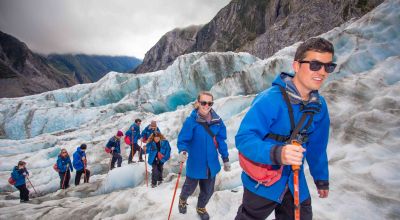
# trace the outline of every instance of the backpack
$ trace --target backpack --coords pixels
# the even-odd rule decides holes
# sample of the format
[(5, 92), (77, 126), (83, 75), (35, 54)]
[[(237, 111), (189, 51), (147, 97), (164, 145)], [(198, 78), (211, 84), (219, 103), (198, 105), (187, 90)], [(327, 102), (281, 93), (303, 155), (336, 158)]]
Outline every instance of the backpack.
[(57, 163), (56, 162), (53, 166), (53, 168), (56, 172), (60, 172), (59, 168), (58, 167)]
[(14, 185), (16, 184), (16, 182), (13, 177), (9, 177), (8, 182), (9, 184)]
[[(239, 152), (239, 161), (240, 165), (245, 173), (252, 179), (258, 182), (257, 187), (261, 184), (265, 186), (270, 186), (277, 182), (281, 178), (283, 167), (283, 165), (271, 165), (263, 164), (252, 161)], [(284, 100), (288, 108), (289, 116), (291, 124), (291, 136), (285, 136), (274, 134), (269, 134), (265, 135), (264, 139), (269, 138), (282, 142), (290, 143), (290, 141), (296, 139), (301, 138), (303, 142), (308, 138), (307, 135), (299, 134), (301, 128), (308, 115), (310, 118), (307, 123), (303, 129), (303, 131), (308, 129), (311, 125), (313, 118), (313, 114), (319, 110), (313, 106), (309, 109), (305, 109), (297, 126), (295, 126), (294, 119), (293, 110), (287, 94), (283, 87), (279, 86)]]
[(131, 139), (130, 141), (129, 136), (125, 136), (124, 141), (127, 145), (131, 145)]
[(104, 148), (106, 149), (104, 149), (106, 153), (111, 153), (112, 151), (110, 148), (106, 147)]

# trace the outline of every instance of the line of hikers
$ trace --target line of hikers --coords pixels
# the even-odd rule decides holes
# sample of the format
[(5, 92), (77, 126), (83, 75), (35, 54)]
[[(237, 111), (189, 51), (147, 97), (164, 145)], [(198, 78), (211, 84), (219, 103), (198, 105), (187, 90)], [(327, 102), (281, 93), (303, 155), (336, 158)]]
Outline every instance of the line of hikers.
[[(323, 97), (319, 95), (318, 90), (337, 65), (333, 63), (334, 47), (329, 41), (318, 37), (307, 40), (297, 48), (292, 66), (295, 74), (280, 73), (273, 82), (271, 87), (257, 95), (242, 121), (235, 137), (235, 143), (239, 153), (239, 162), (243, 170), (241, 177), (244, 190), (242, 203), (237, 210), (236, 220), (265, 219), (274, 211), (276, 219), (312, 219), (311, 199), (303, 169), (304, 160), (306, 159), (320, 198), (327, 198), (329, 191), (329, 176), (327, 154), (326, 150), (328, 141), (330, 120), (326, 103)], [(201, 219), (210, 219), (206, 206), (214, 192), (215, 178), (221, 169), (218, 157), (220, 154), (225, 172), (231, 170), (226, 140), (227, 136), (224, 122), (212, 108), (214, 101), (213, 95), (208, 92), (200, 92), (195, 102), (195, 108), (185, 120), (178, 136), (177, 145), (181, 165), (186, 163), (186, 178), (179, 197), (178, 210), (184, 215), (187, 211), (187, 200), (199, 184), (200, 188), (196, 210)], [(162, 182), (163, 165), (170, 157), (170, 145), (157, 127), (155, 120), (140, 133), (141, 119), (136, 119), (125, 134), (125, 142), (132, 147), (128, 162), (133, 163), (133, 156), (139, 151), (139, 161), (143, 161), (142, 154), (149, 153), (148, 163), (153, 167), (152, 184), (153, 188)], [(91, 173), (86, 169), (85, 150), (87, 145), (81, 145), (75, 153), (73, 166), (77, 171), (75, 184), (79, 184), (80, 175), (84, 172), (87, 182)], [(111, 167), (121, 166), (120, 139), (124, 133), (119, 132), (109, 140), (106, 147), (112, 155)], [(21, 161), (11, 174), (17, 182), (16, 187), (21, 191), (21, 200), (28, 200), (24, 177), (29, 175), (25, 167), (25, 163)], [(60, 170), (61, 188), (67, 188), (69, 184), (61, 185), (69, 180), (69, 171), (73, 171), (67, 152), (63, 149), (57, 164)], [(147, 145), (142, 149), (138, 144), (139, 138), (144, 138), (143, 142)], [(177, 187), (181, 171), (177, 180)]]

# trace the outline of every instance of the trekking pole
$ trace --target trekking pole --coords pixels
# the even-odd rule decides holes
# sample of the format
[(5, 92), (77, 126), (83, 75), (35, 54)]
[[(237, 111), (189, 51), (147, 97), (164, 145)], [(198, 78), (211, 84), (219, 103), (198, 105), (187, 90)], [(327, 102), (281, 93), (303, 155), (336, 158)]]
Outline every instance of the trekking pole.
[(110, 161), (109, 168), (109, 172), (111, 169), (112, 161), (113, 155), (113, 151), (112, 149), (110, 156)]
[(26, 176), (27, 179), (34, 190), (37, 195), (39, 195), (35, 189), (33, 185), (28, 176)]
[(168, 219), (169, 220), (170, 220), (172, 210), (174, 202), (175, 196), (176, 196), (176, 192), (178, 187), (180, 178), (182, 171), (184, 162), (180, 162), (180, 166), (177, 180), (175, 187), (173, 196), (169, 212)]
[(69, 169), (69, 164), (67, 164), (66, 172), (65, 172), (62, 185), (62, 189), (64, 189), (64, 185), (66, 177), (66, 175)]
[(133, 156), (136, 155), (132, 152), (136, 149), (134, 148), (135, 146), (134, 147), (135, 143), (133, 140), (133, 133), (132, 131), (131, 140), (131, 147), (132, 161), (133, 163)]
[(86, 180), (87, 180), (86, 169), (86, 157), (84, 161), (83, 160), (84, 166), (84, 184)]
[[(144, 160), (145, 166), (145, 173), (146, 183), (146, 187), (148, 187), (148, 178), (147, 163), (147, 153), (145, 152), (144, 151), (145, 155), (145, 162)], [(141, 144), (140, 149), (142, 153), (142, 146), (143, 142), (141, 142)]]
[[(300, 210), (299, 191), (299, 174), (300, 166), (296, 165), (292, 165), (292, 170), (294, 173), (294, 197), (295, 215), (295, 220), (300, 220)], [(292, 145), (301, 146), (300, 142), (296, 140), (292, 140)]]

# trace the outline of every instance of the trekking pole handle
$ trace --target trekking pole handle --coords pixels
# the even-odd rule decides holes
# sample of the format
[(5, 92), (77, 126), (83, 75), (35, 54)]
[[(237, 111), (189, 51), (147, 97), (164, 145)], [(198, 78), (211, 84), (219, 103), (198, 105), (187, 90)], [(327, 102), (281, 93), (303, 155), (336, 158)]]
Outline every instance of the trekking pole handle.
[[(302, 146), (300, 142), (297, 140), (292, 140), (291, 143), (293, 145), (302, 147), (300, 146)], [(300, 166), (298, 165), (293, 165), (291, 166), (293, 171), (298, 170), (300, 170)]]

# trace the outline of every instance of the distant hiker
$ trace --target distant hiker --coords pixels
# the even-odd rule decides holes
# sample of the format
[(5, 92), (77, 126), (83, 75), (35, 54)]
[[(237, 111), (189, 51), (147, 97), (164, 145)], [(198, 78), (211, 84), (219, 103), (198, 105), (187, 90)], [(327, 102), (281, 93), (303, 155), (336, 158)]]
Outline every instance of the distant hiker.
[[(153, 120), (149, 125), (145, 127), (141, 134), (142, 140), (143, 143), (147, 143), (147, 140), (150, 136), (152, 134), (156, 131), (160, 133), (161, 133), (159, 127), (158, 129), (156, 121)], [(142, 150), (140, 150), (140, 157), (139, 161), (142, 162), (143, 162), (142, 155)]]
[(20, 191), (20, 201), (21, 203), (30, 201), (29, 200), (29, 191), (26, 186), (26, 180), (25, 178), (29, 176), (29, 173), (26, 168), (26, 162), (22, 161), (19, 161), (17, 165), (18, 166), (15, 166), (11, 174), (11, 177), (15, 182), (14, 186)]
[(152, 180), (151, 184), (153, 188), (161, 184), (163, 180), (162, 176), (163, 168), (164, 163), (169, 160), (171, 148), (169, 143), (161, 133), (155, 132), (148, 138), (148, 142), (145, 147), (144, 152), (149, 154), (148, 161), (149, 164), (152, 165)]
[(110, 138), (106, 146), (108, 148), (111, 150), (112, 157), (111, 164), (111, 170), (115, 168), (115, 164), (117, 161), (117, 166), (120, 167), (121, 167), (122, 159), (121, 155), (120, 140), (123, 135), (123, 133), (122, 131), (118, 131), (116, 135)]
[[(275, 210), (275, 219), (294, 219), (294, 185), (293, 172), (291, 166), (300, 166), (299, 175), (299, 192), (300, 214), (302, 220), (312, 219), (312, 211), (311, 200), (302, 164), (306, 158), (320, 198), (327, 198), (329, 191), (328, 159), (326, 150), (328, 141), (330, 120), (326, 103), (323, 97), (319, 95), (318, 90), (335, 68), (336, 64), (332, 62), (334, 53), (333, 45), (328, 41), (322, 38), (311, 38), (301, 44), (297, 49), (292, 66), (295, 74), (282, 73), (277, 76), (271, 87), (259, 94), (254, 100), (251, 107), (243, 119), (235, 139), (238, 152), (250, 161), (265, 165), (270, 165), (268, 170), (278, 175), (278, 178), (271, 178), (276, 183), (261, 183), (249, 175), (253, 170), (244, 170), (242, 177), (244, 191), (242, 203), (237, 212), (236, 220), (251, 219), (265, 219)], [(292, 144), (290, 140), (296, 140), (303, 143), (302, 147)]]
[[(130, 149), (131, 151), (128, 158), (128, 164), (132, 163), (133, 162), (133, 158), (137, 151), (140, 151), (140, 146), (138, 145), (138, 141), (141, 137), (140, 129), (141, 121), (142, 123), (141, 119), (135, 119), (135, 121), (125, 133), (125, 143), (128, 145), (130, 145)], [(142, 153), (139, 152), (139, 160), (142, 160)]]
[(197, 212), (202, 219), (209, 219), (209, 215), (205, 208), (214, 191), (215, 179), (217, 173), (222, 169), (218, 157), (218, 151), (224, 163), (224, 171), (230, 171), (229, 157), (227, 145), (225, 142), (226, 138), (226, 128), (222, 120), (212, 108), (213, 103), (213, 97), (211, 93), (207, 92), (200, 92), (195, 103), (195, 108), (190, 115), (185, 121), (178, 137), (177, 145), (179, 152), (179, 158), (180, 162), (185, 162), (187, 158), (186, 171), (186, 179), (182, 188), (178, 206), (179, 212), (185, 214), (187, 210), (187, 199), (195, 190), (198, 184), (200, 185), (200, 192), (197, 204)]
[(66, 149), (62, 149), (59, 155), (58, 156), (57, 163), (57, 167), (60, 178), (60, 189), (66, 189), (69, 187), (70, 175), (71, 177), (70, 172), (73, 172), (73, 166), (71, 162), (70, 157)]
[(86, 152), (87, 146), (86, 144), (82, 144), (81, 146), (77, 148), (73, 155), (73, 166), (76, 170), (75, 183), (75, 185), (79, 185), (82, 174), (84, 174), (84, 183), (88, 183), (89, 182), (90, 172), (91, 171), (86, 168), (87, 166), (87, 160), (85, 150)]

